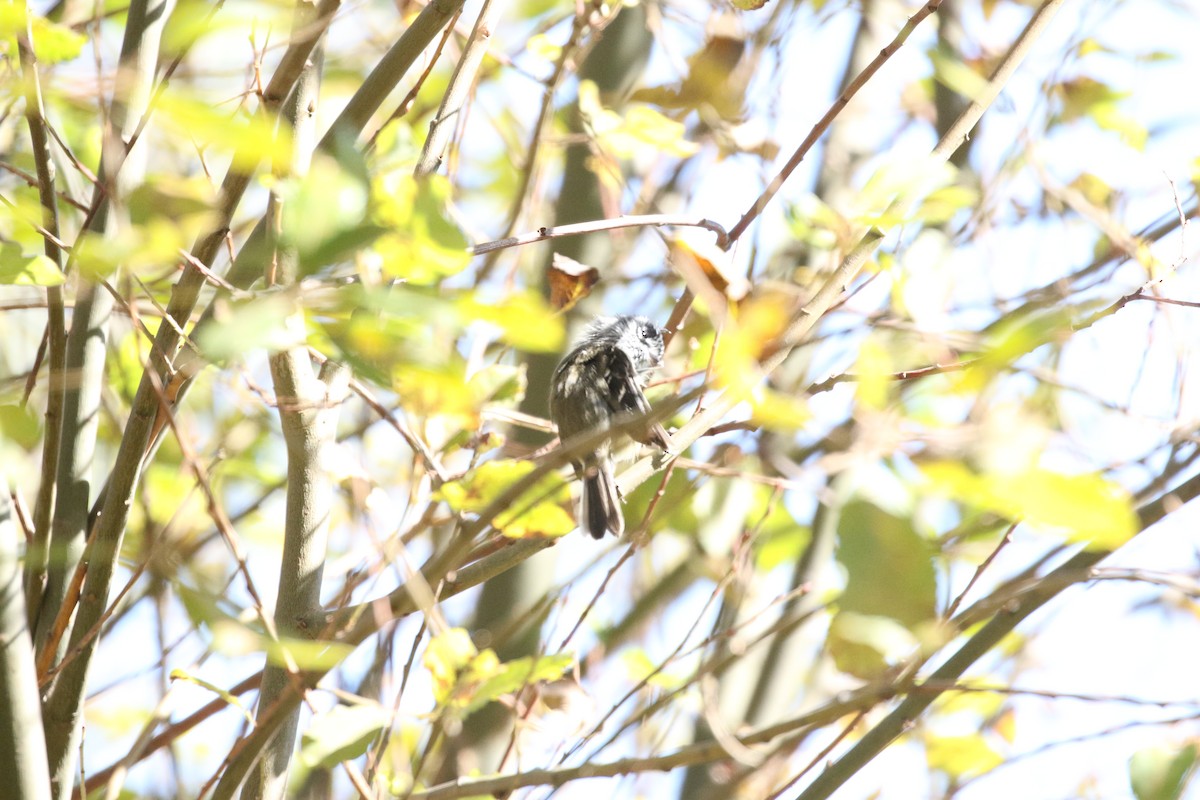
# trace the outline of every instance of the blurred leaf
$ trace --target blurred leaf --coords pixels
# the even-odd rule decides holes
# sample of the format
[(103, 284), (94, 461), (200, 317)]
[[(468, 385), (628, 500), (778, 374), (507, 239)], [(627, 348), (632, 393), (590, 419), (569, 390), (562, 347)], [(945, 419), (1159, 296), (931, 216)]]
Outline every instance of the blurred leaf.
[(487, 703), (535, 684), (559, 679), (575, 662), (572, 654), (558, 654), (556, 655), (523, 657), (504, 663), (478, 686), (465, 709), (468, 713), (482, 707)]
[(996, 366), (1008, 366), (1027, 354), (1048, 343), (1062, 341), (1073, 332), (1071, 315), (1068, 309), (1053, 309), (1047, 311), (1003, 318), (986, 337), (983, 348), (985, 363)]
[[(429, 671), (433, 681), (434, 699), (441, 706), (451, 699), (459, 681), (459, 673), (478, 657), (479, 653), (466, 630), (461, 628), (452, 628), (432, 637), (426, 649), (422, 662)], [(490, 659), (496, 659), (493, 653)]]
[(198, 337), (198, 344), (208, 359), (222, 361), (234, 358), (256, 349), (280, 350), (304, 342), (306, 333), (296, 313), (296, 308), (291, 295), (271, 294), (245, 300), (218, 299), (214, 306), (214, 324), (203, 328)]
[(237, 696), (218, 686), (178, 668), (170, 670), (169, 679), (173, 681), (180, 680), (197, 685), (217, 695), (229, 705), (239, 710), (250, 725), (254, 726), (254, 719), (250, 712), (241, 702)]
[[(666, 529), (685, 534), (692, 534), (697, 528), (698, 522), (693, 503), (695, 486), (685, 470), (677, 469), (671, 472), (661, 498), (656, 507), (654, 516), (649, 521), (649, 530), (653, 532)], [(642, 483), (626, 497), (624, 513), (627, 520), (644, 520), (650, 503), (658, 491), (660, 481), (651, 480)]]
[(896, 371), (891, 355), (891, 350), (875, 337), (868, 337), (859, 348), (855, 369), (858, 379), (855, 383), (855, 394), (857, 402), (867, 409), (882, 410), (888, 406), (895, 382), (890, 378)]
[(13, 442), (25, 450), (32, 452), (37, 446), (41, 437), (40, 421), (37, 415), (27, 407), (23, 407), (15, 404), (0, 405), (0, 434), (2, 438)]
[(960, 211), (974, 207), (978, 201), (978, 193), (974, 188), (958, 185), (950, 185), (934, 190), (922, 200), (913, 215), (914, 218), (928, 225), (942, 225), (951, 219)]
[(820, 251), (832, 250), (850, 239), (855, 229), (847, 219), (814, 195), (806, 194), (786, 206), (785, 211), (790, 235), (799, 242)]
[(897, 517), (864, 500), (852, 500), (842, 509), (837, 528), (838, 538), (836, 557), (847, 571), (847, 586), (838, 602), (838, 608), (843, 611), (882, 616), (898, 621), (911, 630), (936, 616), (936, 585), (931, 544), (914, 530), (909, 520)]
[(387, 230), (368, 221), (371, 192), (366, 166), (360, 153), (351, 146), (337, 144), (332, 157), (324, 153), (315, 154), (308, 171), (302, 178), (287, 179), (276, 184), (276, 190), (282, 200), (282, 220), (281, 243), (297, 250), (302, 275), (312, 274), (322, 267), (340, 260), (366, 246)]
[(567, 310), (573, 307), (577, 302), (590, 294), (592, 288), (599, 280), (599, 272), (596, 268), (588, 266), (557, 252), (552, 255), (552, 263), (547, 272), (551, 307), (560, 310)]
[(975, 100), (985, 93), (988, 83), (986, 76), (966, 63), (955, 53), (944, 47), (939, 47), (930, 51), (929, 56), (934, 69), (934, 78), (945, 86), (968, 100)]
[(908, 520), (898, 518), (863, 500), (853, 500), (843, 508), (838, 523), (838, 543), (836, 557), (847, 572), (846, 586), (837, 603), (838, 610), (831, 624), (828, 645), (839, 669), (860, 678), (870, 679), (912, 652), (921, 642), (916, 634), (925, 635), (928, 622), (935, 617), (936, 589), (932, 545), (915, 532)]
[(530, 291), (511, 293), (496, 302), (482, 302), (475, 293), (462, 295), (455, 305), (464, 325), (477, 321), (487, 322), (500, 328), (502, 338), (510, 345), (527, 352), (545, 352), (556, 353), (561, 351), (565, 335), (563, 319), (552, 310), (540, 295)]
[(232, 114), (207, 100), (189, 96), (172, 84), (166, 91), (156, 97), (155, 119), (169, 129), (180, 142), (193, 142), (204, 148), (213, 148), (234, 156), (233, 169), (251, 171), (264, 161), (274, 166), (290, 163), (292, 145), (285, 129), (276, 130), (273, 121), (264, 115)]
[(1139, 524), (1129, 495), (1122, 487), (1097, 474), (1066, 475), (1038, 467), (1003, 473), (976, 474), (963, 464), (943, 461), (923, 465), (921, 469), (933, 493), (954, 498), (967, 505), (990, 510), (1011, 520), (1027, 523), (1037, 529), (1064, 533), (1068, 541), (1085, 544), (1088, 549), (1111, 550), (1125, 543), (1137, 532)]
[(23, 253), (20, 245), (12, 242), (4, 242), (0, 247), (0, 284), (35, 286), (59, 286), (65, 281), (65, 277), (53, 260), (43, 254), (28, 256)]
[(468, 386), (472, 394), (482, 403), (502, 403), (514, 405), (524, 398), (527, 386), (526, 365), (491, 364), (474, 373), (468, 381)]
[(375, 703), (368, 703), (352, 705), (339, 705), (326, 712), (314, 715), (308, 728), (303, 732), (299, 754), (300, 763), (308, 769), (329, 768), (364, 754), (377, 735), (388, 727), (390, 715), (387, 710)]
[(554, 62), (558, 60), (562, 50), (561, 45), (551, 41), (549, 37), (542, 33), (530, 36), (525, 45), (527, 51), (549, 62)]
[[(511, 538), (524, 538), (536, 536), (553, 537), (562, 536), (574, 529), (574, 524), (570, 516), (563, 508), (570, 500), (569, 488), (558, 473), (551, 472), (544, 475), (528, 490), (497, 515), (492, 524), (505, 535)], [(444, 484), (434, 495), (458, 512), (481, 513), (514, 484), (534, 470), (536, 465), (531, 462), (499, 459), (482, 463), (462, 479)]]
[(799, 430), (812, 421), (812, 414), (805, 399), (794, 394), (776, 391), (765, 385), (757, 389), (751, 399), (752, 408), (751, 422), (756, 428), (785, 432), (793, 432)]
[(1182, 797), (1191, 777), (1194, 773), (1197, 761), (1198, 747), (1196, 743), (1189, 743), (1176, 750), (1165, 747), (1149, 747), (1138, 751), (1129, 760), (1130, 785), (1137, 800), (1178, 800)]
[(928, 735), (925, 740), (927, 761), (931, 769), (943, 772), (956, 781), (964, 778), (975, 777), (988, 772), (1000, 765), (1004, 760), (984, 739), (979, 733), (961, 736), (944, 736)]
[(618, 158), (655, 157), (665, 154), (683, 158), (698, 152), (699, 146), (684, 139), (686, 129), (683, 123), (671, 119), (647, 105), (635, 104), (627, 106), (622, 115), (602, 107), (599, 90), (593, 81), (585, 80), (580, 83), (578, 93), (579, 109), (600, 142)]
[(629, 647), (622, 651), (620, 655), (621, 664), (626, 669), (628, 678), (632, 683), (640, 683), (646, 681), (647, 685), (666, 690), (673, 690), (681, 686), (687, 680), (688, 676), (683, 670), (658, 669), (660, 665), (653, 661), (644, 649), (640, 647)]
[(157, 218), (166, 217), (178, 223), (189, 219), (189, 229), (198, 233), (201, 229), (211, 227), (218, 198), (214, 188), (209, 180), (195, 177), (184, 178), (171, 175), (155, 175), (149, 177), (130, 192), (127, 201), (131, 222), (136, 225), (144, 225)]
[[(12, 3), (0, 5), (0, 39), (12, 39), (26, 33), (27, 21), (30, 29), (35, 57), (42, 67), (71, 60), (79, 55), (88, 38), (75, 32), (68, 27), (52, 22), (43, 16), (36, 15), (29, 19), (23, 4)], [(9, 58), (15, 58), (15, 49), (9, 52)]]
[(898, 661), (911, 654), (919, 643), (909, 630), (895, 620), (883, 616), (861, 614), (845, 611), (838, 611), (831, 622), (827, 640), (827, 647), (837, 668), (842, 672), (864, 680), (870, 680), (877, 677)]
[(777, 495), (771, 487), (759, 486), (755, 490), (755, 504), (747, 513), (747, 525), (759, 525), (758, 534), (755, 544), (755, 561), (757, 569), (766, 572), (784, 563), (793, 563), (801, 557), (811, 541), (811, 528), (797, 522), (789, 510), (783, 496)]
[(377, 224), (389, 231), (377, 240), (374, 250), (381, 256), (384, 275), (425, 285), (461, 271), (469, 263), (468, 242), (462, 231), (449, 217), (447, 212), (451, 190), (449, 180), (438, 174), (419, 181), (406, 172), (397, 171), (377, 179), (373, 188)]
[(924, 199), (937, 190), (954, 185), (959, 171), (951, 164), (926, 155), (916, 157), (910, 153), (892, 157), (878, 168), (869, 178), (855, 199), (857, 208), (862, 210), (854, 218), (857, 223), (887, 227), (892, 227), (914, 219), (908, 210), (913, 204)]
[(302, 670), (330, 670), (342, 663), (354, 650), (353, 646), (334, 642), (285, 637), (280, 637), (277, 641), (248, 627), (243, 623), (231, 620), (218, 620), (210, 626), (213, 633), (212, 647), (216, 651), (230, 657), (243, 656), (261, 652), (265, 653), (269, 664), (286, 667), (292, 664)]

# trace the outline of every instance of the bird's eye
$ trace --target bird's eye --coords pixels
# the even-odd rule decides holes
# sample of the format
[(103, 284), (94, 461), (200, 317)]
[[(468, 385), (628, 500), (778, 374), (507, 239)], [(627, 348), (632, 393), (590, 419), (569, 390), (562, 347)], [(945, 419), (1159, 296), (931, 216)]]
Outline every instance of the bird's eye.
[(640, 334), (643, 339), (649, 340), (654, 338), (656, 334), (656, 330), (652, 324), (646, 324), (641, 327)]

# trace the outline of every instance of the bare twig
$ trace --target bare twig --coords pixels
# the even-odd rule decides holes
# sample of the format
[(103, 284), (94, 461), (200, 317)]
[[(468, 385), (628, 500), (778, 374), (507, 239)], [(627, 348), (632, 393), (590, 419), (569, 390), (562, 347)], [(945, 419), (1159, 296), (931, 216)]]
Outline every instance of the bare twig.
[(502, 249), (529, 244), (551, 239), (632, 227), (650, 227), (673, 226), (700, 227), (714, 232), (717, 236), (718, 245), (727, 242), (728, 236), (720, 224), (709, 219), (690, 215), (655, 214), (651, 215), (628, 216), (605, 220), (600, 220), (550, 227), (543, 227), (533, 232), (484, 243), (472, 247), (469, 252), (474, 256)]

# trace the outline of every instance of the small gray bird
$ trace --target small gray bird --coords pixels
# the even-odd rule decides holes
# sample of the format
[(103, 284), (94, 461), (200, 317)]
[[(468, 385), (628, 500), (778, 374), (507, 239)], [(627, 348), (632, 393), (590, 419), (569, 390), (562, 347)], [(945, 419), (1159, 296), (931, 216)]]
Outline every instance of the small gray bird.
[[(660, 365), (664, 351), (663, 331), (643, 316), (599, 317), (591, 324), (557, 366), (552, 379), (550, 398), (550, 413), (563, 443), (578, 434), (610, 428), (622, 418), (647, 413), (650, 407), (642, 391), (651, 370)], [(621, 537), (625, 528), (613, 472), (610, 443), (606, 441), (574, 463), (576, 472), (583, 481), (579, 524), (596, 539), (602, 539), (608, 530)], [(666, 431), (655, 423), (643, 432), (634, 432), (633, 437), (644, 443), (667, 447)]]

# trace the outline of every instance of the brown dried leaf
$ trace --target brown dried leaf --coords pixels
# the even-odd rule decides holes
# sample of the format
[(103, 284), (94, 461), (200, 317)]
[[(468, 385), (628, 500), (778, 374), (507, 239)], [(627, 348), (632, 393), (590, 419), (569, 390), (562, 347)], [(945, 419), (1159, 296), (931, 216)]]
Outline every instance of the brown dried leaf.
[(551, 266), (548, 271), (548, 282), (550, 290), (550, 302), (555, 309), (562, 310), (569, 309), (589, 294), (592, 288), (599, 281), (599, 271), (595, 268), (581, 263), (558, 253), (554, 253)]

